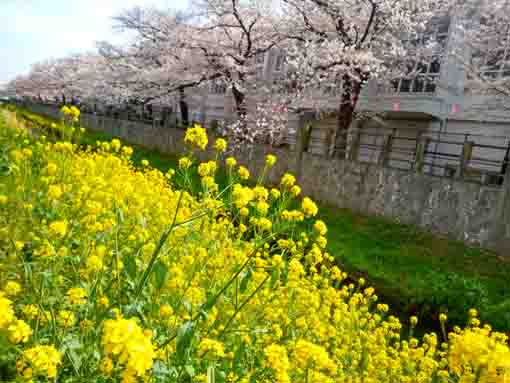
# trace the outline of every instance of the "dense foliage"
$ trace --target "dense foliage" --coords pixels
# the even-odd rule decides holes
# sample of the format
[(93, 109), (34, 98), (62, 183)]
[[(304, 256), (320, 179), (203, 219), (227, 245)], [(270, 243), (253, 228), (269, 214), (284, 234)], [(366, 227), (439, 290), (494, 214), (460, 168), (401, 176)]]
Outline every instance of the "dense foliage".
[[(505, 335), (480, 326), (475, 309), (470, 312), (470, 327), (450, 333), (445, 344), (435, 334), (427, 334), (423, 340), (400, 338), (401, 323), (388, 313), (388, 306), (378, 302), (374, 290), (360, 280), (355, 284), (342, 284), (346, 274), (331, 264), (333, 257), (325, 252), (327, 226), (317, 218), (317, 205), (309, 198), (298, 199), (301, 190), (290, 173), (283, 176), (279, 189), (265, 187), (261, 176), (255, 186), (245, 186), (251, 175), (232, 158), (223, 158), (227, 143), (221, 139), (211, 144), (204, 129), (197, 126), (188, 130), (184, 141), (190, 148), (189, 154), (181, 159), (178, 179), (172, 170), (165, 174), (145, 162), (137, 169), (130, 160), (132, 149), (115, 140), (80, 149), (74, 143), (81, 129), (53, 125), (56, 135), (66, 140), (54, 142), (35, 130), (30, 136), (12, 113), (3, 112), (0, 130), (0, 318), (1, 380), (84, 381), (224, 382), (503, 382), (510, 377), (510, 352)], [(212, 144), (218, 153), (216, 159), (198, 164), (192, 152)], [(219, 166), (228, 168), (228, 186), (220, 189), (214, 178)], [(198, 172), (202, 192), (190, 194), (191, 180)], [(268, 155), (265, 174), (278, 159)], [(71, 124), (78, 110), (64, 110)], [(413, 317), (410, 325), (415, 326), (418, 319)]]

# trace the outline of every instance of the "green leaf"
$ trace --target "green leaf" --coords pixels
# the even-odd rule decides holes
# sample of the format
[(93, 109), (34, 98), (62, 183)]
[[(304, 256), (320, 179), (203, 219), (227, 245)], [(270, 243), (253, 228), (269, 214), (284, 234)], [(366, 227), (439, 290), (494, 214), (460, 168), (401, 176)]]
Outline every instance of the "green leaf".
[(215, 304), (218, 298), (216, 295), (215, 291), (210, 292), (210, 295), (206, 303), (202, 306), (202, 310), (206, 312), (210, 310)]
[(250, 266), (247, 271), (244, 275), (241, 281), (239, 288), (241, 293), (243, 293), (245, 292), (249, 282), (251, 279), (253, 274), (252, 269)]
[(191, 365), (186, 365), (185, 368), (186, 371), (191, 378), (193, 378), (195, 375), (195, 371), (193, 366)]
[(123, 260), (124, 266), (125, 269), (130, 278), (135, 278), (137, 273), (137, 268), (135, 258), (133, 255), (126, 255)]
[(154, 269), (153, 269), (155, 277), (155, 283), (156, 283), (155, 287), (159, 290), (163, 287), (167, 279), (168, 275), (168, 271), (167, 267), (164, 263), (159, 260), (155, 262)]
[(117, 208), (117, 214), (119, 223), (123, 223), (125, 220), (123, 210), (121, 208)]
[(176, 351), (177, 357), (181, 362), (185, 359), (187, 351), (191, 343), (194, 333), (193, 322), (188, 321), (182, 325), (178, 330), (176, 342)]
[(226, 375), (225, 371), (220, 370), (216, 370), (215, 373), (215, 377), (216, 383), (224, 383), (228, 380), (226, 380)]

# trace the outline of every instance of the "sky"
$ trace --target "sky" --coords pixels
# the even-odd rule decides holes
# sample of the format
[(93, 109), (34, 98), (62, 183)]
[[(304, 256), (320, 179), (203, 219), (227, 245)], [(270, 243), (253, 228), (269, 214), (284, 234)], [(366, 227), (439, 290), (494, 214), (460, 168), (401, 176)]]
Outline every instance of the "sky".
[(0, 0), (0, 84), (10, 80), (19, 73), (25, 73), (29, 70), (32, 63), (54, 57), (61, 57), (68, 54), (92, 50), (95, 46), (95, 41), (106, 40), (114, 42), (121, 42), (125, 37), (117, 31), (113, 31), (111, 17), (117, 14), (124, 9), (134, 6), (156, 6), (160, 8), (185, 8), (188, 0), (32, 0)]

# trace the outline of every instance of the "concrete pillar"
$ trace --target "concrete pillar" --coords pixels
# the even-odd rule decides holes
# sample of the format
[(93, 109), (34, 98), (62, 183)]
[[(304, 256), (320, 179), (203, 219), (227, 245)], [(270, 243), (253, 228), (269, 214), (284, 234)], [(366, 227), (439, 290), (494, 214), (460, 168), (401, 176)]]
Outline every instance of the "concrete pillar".
[(463, 145), (462, 151), (459, 164), (456, 173), (456, 178), (461, 179), (463, 179), (468, 165), (471, 159), (473, 150), (474, 142), (470, 141), (466, 141)]
[(362, 125), (360, 120), (355, 120), (352, 124), (350, 129), (351, 135), (351, 140), (350, 144), (348, 148), (347, 158), (352, 161), (357, 161), (359, 157), (359, 153), (361, 138), (361, 129)]
[(393, 141), (394, 134), (392, 133), (385, 136), (383, 145), (377, 162), (379, 166), (387, 166), (389, 161), (392, 149)]
[(503, 256), (508, 256), (510, 253), (510, 174), (507, 173), (504, 179), (498, 201), (492, 215), (489, 238), (488, 243), (498, 251)]
[(292, 151), (294, 155), (294, 162), (293, 167), (294, 173), (299, 181), (301, 174), (301, 165), (303, 154), (303, 137), (305, 125), (304, 117), (302, 113), (289, 113), (288, 126), (289, 132), (294, 133), (289, 142)]

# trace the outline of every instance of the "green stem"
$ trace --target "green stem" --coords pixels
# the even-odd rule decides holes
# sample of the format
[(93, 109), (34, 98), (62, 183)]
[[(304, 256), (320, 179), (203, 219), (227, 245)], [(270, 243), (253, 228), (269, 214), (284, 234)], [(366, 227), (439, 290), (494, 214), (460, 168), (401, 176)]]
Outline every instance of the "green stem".
[(251, 295), (245, 300), (243, 302), (239, 307), (237, 307), (234, 313), (229, 319), (221, 332), (218, 336), (220, 338), (223, 336), (226, 330), (233, 321), (238, 313), (242, 310), (247, 303), (256, 295), (271, 276), (270, 274), (265, 277), (265, 278), (257, 287)]
[(136, 290), (135, 301), (137, 301), (153, 269), (155, 263), (166, 241), (170, 235), (174, 228), (183, 195), (183, 192), (180, 192), (174, 216), (171, 224), (169, 229), (163, 233), (154, 252), (148, 265), (143, 274), (138, 286)]

